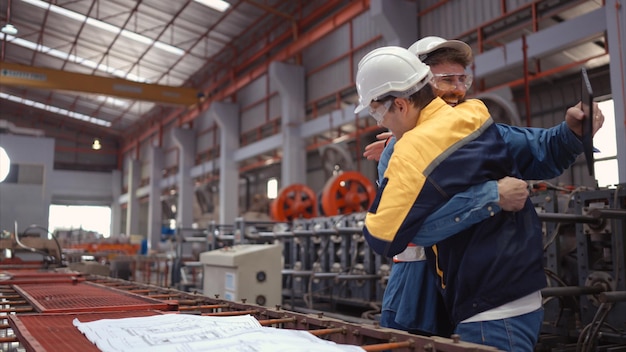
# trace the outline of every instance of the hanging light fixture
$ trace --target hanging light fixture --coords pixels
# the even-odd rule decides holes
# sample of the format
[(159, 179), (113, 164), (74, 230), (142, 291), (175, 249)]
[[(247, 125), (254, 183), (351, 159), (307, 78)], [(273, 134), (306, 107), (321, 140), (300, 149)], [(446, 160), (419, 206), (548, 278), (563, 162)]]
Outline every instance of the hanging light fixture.
[(5, 34), (14, 36), (18, 33), (18, 29), (13, 25), (10, 23), (11, 19), (11, 0), (9, 0), (7, 6), (7, 16), (6, 20), (7, 22), (1, 29), (0, 27), (0, 32), (4, 33)]
[(10, 35), (15, 35), (18, 33), (18, 29), (16, 27), (9, 23), (6, 23), (0, 30), (0, 32)]
[(92, 145), (92, 149), (96, 150), (100, 150), (102, 146), (99, 140), (99, 139), (95, 138)]

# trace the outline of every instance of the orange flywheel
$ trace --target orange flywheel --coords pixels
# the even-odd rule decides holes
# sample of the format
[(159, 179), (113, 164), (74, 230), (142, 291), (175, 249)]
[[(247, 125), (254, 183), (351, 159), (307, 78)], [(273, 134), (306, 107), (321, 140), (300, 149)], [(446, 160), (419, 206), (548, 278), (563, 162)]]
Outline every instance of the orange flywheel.
[(364, 211), (368, 210), (375, 198), (376, 194), (376, 190), (371, 181), (362, 174), (356, 171), (347, 171), (334, 176), (327, 181), (322, 192), (321, 203), (323, 212), (325, 216), (332, 216), (342, 214), (347, 214)]
[(273, 219), (277, 221), (289, 221), (300, 218), (311, 218), (317, 216), (317, 198), (315, 192), (307, 186), (302, 184), (293, 184), (282, 189), (275, 200), (271, 203), (271, 214)]

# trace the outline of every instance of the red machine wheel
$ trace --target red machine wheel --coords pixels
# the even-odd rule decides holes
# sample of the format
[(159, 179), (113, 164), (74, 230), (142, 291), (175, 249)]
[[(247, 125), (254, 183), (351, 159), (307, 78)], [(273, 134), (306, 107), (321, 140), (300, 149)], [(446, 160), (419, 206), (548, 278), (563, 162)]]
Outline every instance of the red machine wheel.
[(317, 198), (315, 192), (305, 185), (299, 184), (294, 184), (281, 189), (276, 199), (272, 202), (271, 209), (272, 218), (277, 221), (291, 221), (300, 218), (311, 218), (317, 216)]
[(327, 181), (322, 192), (321, 205), (325, 216), (330, 216), (342, 214), (348, 214), (356, 212), (365, 211), (370, 207), (374, 200), (376, 195), (376, 191), (371, 181), (362, 174), (355, 171), (347, 171), (334, 176)]

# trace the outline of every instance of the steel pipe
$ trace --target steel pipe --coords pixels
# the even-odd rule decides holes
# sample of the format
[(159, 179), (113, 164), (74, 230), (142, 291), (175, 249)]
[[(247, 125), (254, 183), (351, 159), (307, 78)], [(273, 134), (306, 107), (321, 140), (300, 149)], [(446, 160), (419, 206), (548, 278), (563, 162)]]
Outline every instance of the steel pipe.
[(589, 214), (591, 214), (591, 216), (600, 218), (619, 219), (626, 220), (626, 209), (608, 209), (594, 208), (589, 210)]
[(309, 276), (313, 274), (313, 271), (294, 270), (290, 269), (285, 269), (280, 272), (284, 275), (299, 276)]
[(595, 285), (591, 287), (578, 287), (574, 286), (566, 287), (550, 287), (542, 289), (541, 292), (543, 297), (547, 297), (558, 296), (556, 297), (565, 296), (579, 296), (591, 294), (596, 294), (604, 292), (605, 288), (600, 285)]
[(613, 292), (606, 292), (600, 293), (599, 298), (598, 298), (601, 303), (609, 303), (622, 302), (626, 301), (626, 291), (617, 291)]
[(362, 275), (337, 275), (336, 280), (365, 280), (376, 279), (380, 279), (381, 277), (380, 275), (368, 274), (364, 274)]
[(537, 215), (541, 221), (551, 222), (570, 223), (582, 223), (599, 224), (600, 222), (599, 218), (594, 216), (589, 216), (572, 214), (552, 213), (538, 213)]
[(309, 330), (309, 334), (310, 333), (315, 336), (321, 336), (333, 334), (337, 333), (341, 334), (345, 334), (346, 332), (346, 328), (344, 327), (340, 327), (338, 328), (332, 328), (313, 330)]
[(368, 352), (385, 351), (397, 349), (411, 348), (416, 344), (411, 340), (400, 342), (394, 342), (379, 344), (371, 345), (367, 345), (361, 346), (364, 350)]
[(217, 312), (213, 313), (203, 313), (200, 315), (205, 316), (235, 316), (246, 315), (251, 314), (249, 315), (254, 315), (259, 313), (259, 310), (254, 309), (252, 310), (230, 311)]

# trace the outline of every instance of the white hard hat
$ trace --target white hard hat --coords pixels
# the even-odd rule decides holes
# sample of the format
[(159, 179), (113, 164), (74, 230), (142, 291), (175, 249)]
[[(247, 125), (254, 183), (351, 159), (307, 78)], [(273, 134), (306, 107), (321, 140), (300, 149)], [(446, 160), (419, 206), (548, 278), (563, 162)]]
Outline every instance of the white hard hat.
[(441, 48), (448, 48), (455, 49), (465, 54), (468, 62), (472, 62), (472, 51), (469, 45), (459, 40), (447, 40), (443, 38), (435, 36), (428, 36), (419, 40), (409, 47), (408, 50), (419, 57), (422, 61), (429, 54), (434, 51)]
[(405, 48), (394, 46), (388, 46), (375, 49), (361, 59), (356, 76), (356, 85), (360, 103), (354, 111), (358, 113), (367, 107), (374, 101), (389, 95), (407, 97), (418, 91), (427, 84), (432, 76), (429, 66), (423, 63), (413, 54)]

